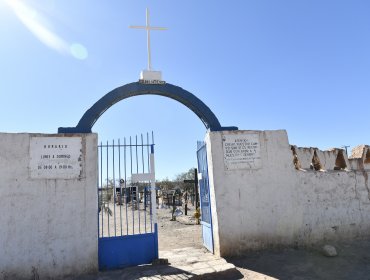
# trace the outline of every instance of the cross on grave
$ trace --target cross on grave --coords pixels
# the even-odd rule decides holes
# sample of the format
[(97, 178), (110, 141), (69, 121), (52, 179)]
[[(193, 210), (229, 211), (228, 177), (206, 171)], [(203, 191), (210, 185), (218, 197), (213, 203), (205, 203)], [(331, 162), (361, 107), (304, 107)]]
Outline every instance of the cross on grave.
[(150, 26), (149, 19), (149, 10), (147, 7), (146, 12), (146, 25), (144, 26), (129, 26), (129, 28), (138, 29), (145, 29), (147, 32), (147, 43), (148, 61), (148, 71), (152, 71), (151, 60), (151, 56), (150, 37), (150, 31), (153, 30), (167, 30), (167, 28), (163, 27), (158, 27)]
[[(199, 197), (198, 188), (198, 172), (196, 168), (194, 171), (194, 179), (192, 180), (185, 180), (182, 182), (186, 183), (190, 183), (194, 184), (195, 201), (195, 208), (199, 207), (198, 206)], [(185, 215), (187, 215), (187, 203), (185, 206)]]

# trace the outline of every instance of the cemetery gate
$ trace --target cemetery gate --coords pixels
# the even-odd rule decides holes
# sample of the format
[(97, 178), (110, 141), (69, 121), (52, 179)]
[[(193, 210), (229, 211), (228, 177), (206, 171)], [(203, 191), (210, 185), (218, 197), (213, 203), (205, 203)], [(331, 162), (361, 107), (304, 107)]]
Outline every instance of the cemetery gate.
[[(141, 138), (138, 145), (137, 139), (124, 139), (123, 142), (101, 143), (98, 148), (99, 158), (99, 180), (98, 184), (99, 210), (99, 239), (98, 243), (99, 255), (99, 269), (117, 268), (149, 262), (158, 257), (158, 237), (155, 210), (156, 199), (154, 191), (155, 187), (154, 162), (154, 143), (149, 144), (149, 135), (146, 142)], [(180, 87), (164, 82), (160, 84), (152, 83), (148, 79), (143, 82), (133, 82), (119, 87), (107, 93), (89, 108), (83, 115), (75, 127), (58, 127), (58, 133), (68, 134), (83, 133), (91, 133), (94, 125), (101, 116), (113, 105), (125, 99), (142, 95), (155, 95), (170, 98), (182, 104), (195, 113), (209, 131), (231, 131), (239, 129), (234, 126), (222, 126), (217, 118), (207, 105), (194, 95)], [(205, 246), (213, 253), (212, 224), (210, 206), (206, 149), (203, 143), (197, 151), (198, 157), (198, 168), (202, 176), (199, 181), (201, 197), (203, 238)], [(142, 193), (143, 184), (150, 184), (150, 195), (146, 191)], [(146, 155), (147, 162), (143, 161)]]
[(99, 269), (103, 270), (120, 268), (149, 263), (158, 258), (158, 233), (156, 217), (156, 201), (154, 155), (154, 139), (153, 135), (146, 134), (146, 136), (124, 138), (123, 140), (102, 143), (98, 144), (99, 167), (98, 198), (98, 249)]
[(201, 217), (202, 233), (203, 245), (212, 253), (214, 252), (213, 247), (212, 221), (211, 210), (209, 181), (208, 174), (208, 167), (207, 156), (206, 143), (202, 142), (198, 142), (197, 154), (198, 166), (198, 171), (199, 191), (200, 199)]

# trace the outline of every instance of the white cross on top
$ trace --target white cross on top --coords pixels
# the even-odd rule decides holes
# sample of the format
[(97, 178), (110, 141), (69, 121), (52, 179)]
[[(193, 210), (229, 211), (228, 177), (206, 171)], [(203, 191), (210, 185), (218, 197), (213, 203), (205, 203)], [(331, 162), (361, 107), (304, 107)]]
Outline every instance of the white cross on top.
[(148, 61), (148, 70), (150, 71), (152, 70), (151, 63), (151, 57), (150, 38), (150, 31), (153, 30), (167, 30), (167, 28), (161, 27), (156, 27), (150, 26), (149, 19), (149, 10), (150, 9), (146, 8), (146, 25), (144, 26), (129, 26), (129, 28), (138, 29), (145, 29), (147, 32), (147, 43)]

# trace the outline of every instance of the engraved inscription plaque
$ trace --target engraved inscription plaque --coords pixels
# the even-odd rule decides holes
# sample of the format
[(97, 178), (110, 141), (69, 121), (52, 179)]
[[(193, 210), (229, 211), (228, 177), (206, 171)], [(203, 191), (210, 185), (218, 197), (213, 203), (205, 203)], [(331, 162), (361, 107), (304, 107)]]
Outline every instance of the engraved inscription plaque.
[(72, 179), (79, 178), (82, 168), (82, 137), (30, 137), (30, 162), (29, 166), (31, 178), (40, 179)]
[(223, 135), (223, 146), (224, 160), (225, 170), (250, 169), (257, 169), (262, 167), (262, 163), (260, 153), (260, 147), (259, 134), (254, 133), (252, 134), (229, 134)]

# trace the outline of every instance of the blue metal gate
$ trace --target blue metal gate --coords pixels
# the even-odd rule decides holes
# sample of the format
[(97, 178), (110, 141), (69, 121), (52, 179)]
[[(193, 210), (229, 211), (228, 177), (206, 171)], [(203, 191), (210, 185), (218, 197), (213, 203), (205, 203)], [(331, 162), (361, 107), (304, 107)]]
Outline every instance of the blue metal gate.
[(198, 164), (198, 169), (199, 175), (198, 173), (199, 188), (200, 198), (201, 216), (202, 232), (203, 244), (210, 252), (214, 253), (213, 246), (212, 221), (211, 211), (210, 194), (209, 190), (208, 167), (206, 145), (204, 142), (198, 142), (197, 156)]
[(124, 139), (122, 144), (120, 140), (105, 144), (101, 143), (98, 147), (99, 163), (98, 202), (99, 211), (98, 216), (98, 246), (99, 270), (114, 269), (149, 263), (158, 258), (158, 239), (156, 215), (156, 202), (153, 133), (150, 142), (148, 133), (144, 141), (144, 136)]

